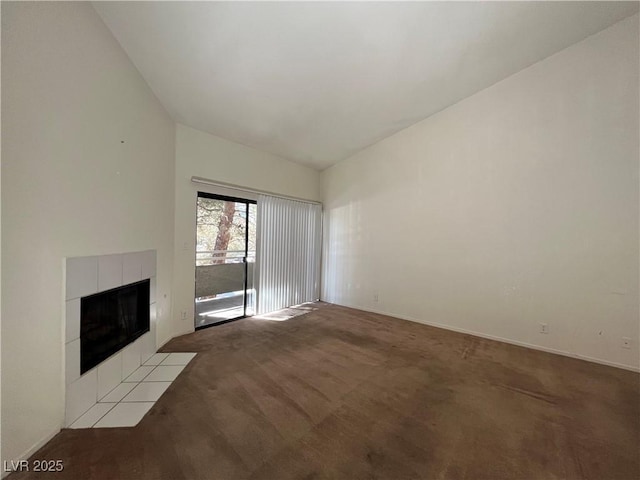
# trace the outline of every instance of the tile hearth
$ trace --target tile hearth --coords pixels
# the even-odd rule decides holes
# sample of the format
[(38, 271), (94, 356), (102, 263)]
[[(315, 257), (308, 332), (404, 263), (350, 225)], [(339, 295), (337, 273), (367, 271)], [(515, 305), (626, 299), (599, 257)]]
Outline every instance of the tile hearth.
[(196, 353), (156, 353), (128, 377), (104, 396), (69, 427), (73, 429), (86, 428), (131, 427), (136, 425), (151, 408), (192, 359), (196, 356)]

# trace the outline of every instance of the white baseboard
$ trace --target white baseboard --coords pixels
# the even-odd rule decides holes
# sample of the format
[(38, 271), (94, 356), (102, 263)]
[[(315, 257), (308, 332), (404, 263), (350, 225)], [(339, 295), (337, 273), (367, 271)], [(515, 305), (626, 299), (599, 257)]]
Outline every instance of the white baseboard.
[(602, 359), (576, 354), (568, 351), (555, 349), (528, 343), (478, 332), (435, 322), (431, 322), (416, 318), (402, 315), (352, 304), (342, 304), (328, 301), (337, 305), (392, 317), (447, 330), (492, 340), (532, 349), (545, 352), (582, 360), (635, 372), (640, 372), (640, 367), (636, 367), (609, 361)]
[[(9, 462), (13, 460), (14, 464), (19, 461), (28, 459), (61, 431), (61, 427), (53, 431), (52, 431), (16, 458), (15, 459), (3, 459), (4, 461)], [(4, 478), (13, 472), (5, 472), (3, 467), (0, 478)]]

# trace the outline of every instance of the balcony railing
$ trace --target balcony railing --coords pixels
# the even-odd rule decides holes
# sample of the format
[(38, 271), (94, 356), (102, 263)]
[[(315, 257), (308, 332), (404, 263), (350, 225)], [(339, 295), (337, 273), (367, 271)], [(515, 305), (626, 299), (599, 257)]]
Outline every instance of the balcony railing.
[[(242, 263), (245, 254), (245, 250), (214, 250), (210, 251), (196, 251), (196, 266), (205, 266), (234, 263)], [(255, 250), (249, 250), (247, 253), (247, 262), (251, 263), (255, 262), (255, 258), (256, 254)]]

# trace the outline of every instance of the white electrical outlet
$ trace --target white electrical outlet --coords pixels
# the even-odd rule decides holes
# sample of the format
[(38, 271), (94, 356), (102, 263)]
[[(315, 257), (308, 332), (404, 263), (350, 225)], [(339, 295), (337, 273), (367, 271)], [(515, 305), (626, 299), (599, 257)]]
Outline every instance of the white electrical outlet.
[(622, 337), (622, 348), (629, 349), (631, 348), (631, 344), (632, 340), (630, 337)]
[(182, 320), (186, 320), (187, 316), (187, 312), (182, 310), (181, 315)]
[(379, 299), (378, 293), (374, 293), (373, 297), (373, 301), (376, 303), (378, 303)]
[(549, 329), (548, 324), (544, 323), (540, 323), (540, 333), (544, 334), (548, 334), (549, 333)]

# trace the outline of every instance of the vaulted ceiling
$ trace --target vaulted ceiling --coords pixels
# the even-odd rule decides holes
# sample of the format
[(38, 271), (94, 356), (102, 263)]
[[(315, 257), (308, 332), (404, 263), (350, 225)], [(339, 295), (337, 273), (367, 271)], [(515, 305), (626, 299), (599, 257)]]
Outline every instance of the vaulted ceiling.
[(93, 2), (96, 9), (162, 103), (177, 122), (316, 168), (325, 168), (382, 139), (638, 11), (638, 2), (390, 2), (386, 3), (348, 2)]

